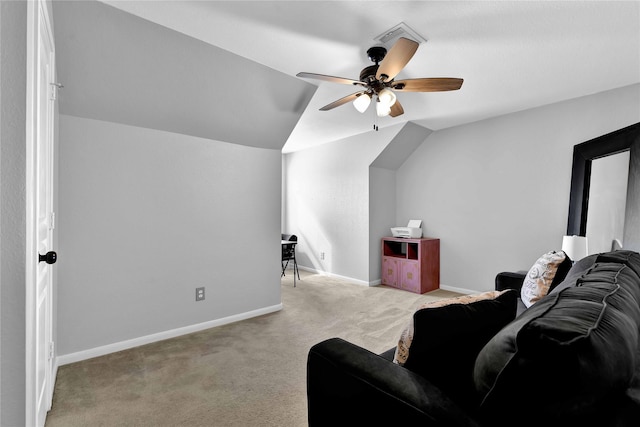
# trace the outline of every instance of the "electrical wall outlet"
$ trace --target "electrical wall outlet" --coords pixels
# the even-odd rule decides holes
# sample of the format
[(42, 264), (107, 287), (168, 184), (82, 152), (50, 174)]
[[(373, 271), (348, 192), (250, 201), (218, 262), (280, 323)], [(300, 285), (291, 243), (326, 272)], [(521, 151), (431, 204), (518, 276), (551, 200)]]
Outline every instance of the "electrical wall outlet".
[(196, 288), (196, 296), (195, 300), (197, 301), (201, 301), (205, 299), (205, 288), (203, 287), (198, 287), (200, 288)]
[(324, 260), (325, 258), (325, 252), (320, 252), (320, 260)]

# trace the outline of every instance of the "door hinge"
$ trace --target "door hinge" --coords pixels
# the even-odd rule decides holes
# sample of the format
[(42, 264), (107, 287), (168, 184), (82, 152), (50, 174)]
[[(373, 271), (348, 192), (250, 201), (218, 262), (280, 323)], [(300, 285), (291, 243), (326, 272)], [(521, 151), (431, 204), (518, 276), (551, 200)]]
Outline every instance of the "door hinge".
[(50, 230), (54, 230), (55, 228), (55, 212), (50, 212), (49, 217), (49, 228)]
[(49, 349), (48, 360), (52, 360), (54, 357), (54, 351), (55, 345), (54, 347), (54, 342), (50, 342), (49, 345)]
[(58, 90), (64, 87), (62, 84), (58, 83), (50, 83), (51, 91), (50, 100), (56, 100), (57, 98), (57, 94)]

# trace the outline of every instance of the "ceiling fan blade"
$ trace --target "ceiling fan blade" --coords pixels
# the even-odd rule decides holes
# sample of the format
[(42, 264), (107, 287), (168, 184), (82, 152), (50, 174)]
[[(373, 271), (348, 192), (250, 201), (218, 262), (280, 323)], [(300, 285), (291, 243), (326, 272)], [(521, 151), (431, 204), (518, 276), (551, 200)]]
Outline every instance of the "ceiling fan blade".
[(379, 67), (376, 74), (376, 78), (387, 82), (392, 80), (406, 65), (415, 53), (419, 45), (417, 42), (401, 37), (388, 52)]
[(389, 115), (392, 117), (396, 117), (403, 114), (404, 112), (403, 108), (399, 101), (395, 100), (397, 101), (391, 106), (391, 111)]
[(347, 103), (354, 100), (359, 96), (364, 93), (366, 92), (364, 91), (360, 91), (349, 95), (348, 95), (329, 104), (321, 108), (320, 107), (320, 111), (327, 111)]
[(352, 85), (364, 85), (364, 83), (360, 81), (345, 78), (319, 74), (303, 72), (296, 74), (297, 77), (305, 78), (309, 78), (326, 81), (334, 83)]
[(458, 90), (462, 85), (464, 79), (456, 78), (419, 78), (417, 79), (411, 79), (395, 81), (391, 84), (391, 88), (397, 91), (406, 92), (426, 92), (445, 91)]

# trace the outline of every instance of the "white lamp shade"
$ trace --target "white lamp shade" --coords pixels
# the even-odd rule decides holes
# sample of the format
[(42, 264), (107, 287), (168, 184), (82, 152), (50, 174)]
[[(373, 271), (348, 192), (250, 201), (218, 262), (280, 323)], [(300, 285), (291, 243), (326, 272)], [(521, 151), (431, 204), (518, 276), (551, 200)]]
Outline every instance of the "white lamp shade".
[(353, 102), (354, 107), (361, 113), (364, 113), (367, 109), (370, 104), (371, 100), (371, 98), (369, 94), (365, 93), (356, 98)]
[(562, 249), (569, 257), (573, 261), (577, 261), (587, 256), (588, 254), (588, 242), (586, 236), (563, 236)]
[(377, 116), (380, 117), (384, 117), (389, 115), (391, 111), (390, 106), (385, 103), (380, 101), (378, 97), (378, 101), (376, 103), (376, 108)]
[(390, 90), (385, 88), (378, 93), (378, 97), (381, 103), (382, 103), (386, 104), (389, 108), (394, 105), (396, 101), (396, 97), (395, 93)]

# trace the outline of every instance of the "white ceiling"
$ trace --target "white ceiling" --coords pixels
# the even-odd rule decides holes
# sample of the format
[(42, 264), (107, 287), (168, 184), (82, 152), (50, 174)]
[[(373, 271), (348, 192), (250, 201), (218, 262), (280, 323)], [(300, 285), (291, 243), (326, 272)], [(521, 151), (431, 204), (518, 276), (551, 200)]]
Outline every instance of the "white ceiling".
[[(530, 1), (382, 1), (103, 1), (109, 5), (193, 37), (291, 76), (301, 71), (358, 79), (361, 68), (371, 65), (365, 50), (378, 43), (373, 39), (402, 21), (427, 40), (397, 78), (444, 77), (464, 77), (464, 83), (460, 91), (435, 93), (403, 93), (398, 95), (406, 113), (400, 117), (376, 119), (380, 128), (408, 121), (436, 130), (595, 93), (640, 82), (640, 1)], [(375, 119), (371, 109), (362, 115), (348, 104), (326, 112), (317, 111), (320, 107), (355, 91), (353, 87), (326, 82), (307, 81), (319, 86), (284, 145), (284, 153), (370, 131)], [(222, 78), (233, 80), (233, 74)]]

